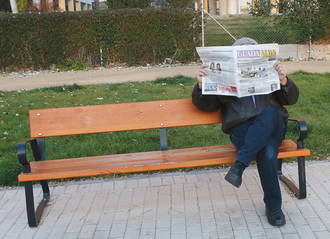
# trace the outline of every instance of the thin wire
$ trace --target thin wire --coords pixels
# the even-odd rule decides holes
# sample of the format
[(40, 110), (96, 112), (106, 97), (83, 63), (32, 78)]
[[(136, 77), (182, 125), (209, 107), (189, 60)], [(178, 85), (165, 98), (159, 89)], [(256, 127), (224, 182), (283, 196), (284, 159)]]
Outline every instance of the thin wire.
[(204, 26), (205, 28), (204, 23), (204, 0), (202, 0), (202, 6), (201, 4), (202, 12), (202, 47), (206, 46), (205, 45), (205, 37)]
[[(214, 20), (222, 29), (232, 37), (235, 41), (237, 40), (224, 26), (219, 22), (211, 15), (206, 11), (203, 9), (202, 8), (202, 12), (204, 12)], [(204, 29), (204, 27), (202, 30), (203, 33)]]

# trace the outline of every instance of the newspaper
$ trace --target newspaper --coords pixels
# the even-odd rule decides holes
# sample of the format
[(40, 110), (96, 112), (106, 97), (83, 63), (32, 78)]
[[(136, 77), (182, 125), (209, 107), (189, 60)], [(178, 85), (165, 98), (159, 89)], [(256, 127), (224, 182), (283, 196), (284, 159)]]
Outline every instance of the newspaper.
[(202, 78), (202, 94), (209, 95), (224, 95), (241, 97), (254, 95), (267, 94), (280, 89), (280, 85), (278, 73), (273, 66), (277, 60), (279, 52), (278, 44), (260, 44), (256, 45), (230, 46), (202, 47), (197, 47), (196, 49), (204, 65), (209, 66), (204, 70), (208, 72), (207, 76)]

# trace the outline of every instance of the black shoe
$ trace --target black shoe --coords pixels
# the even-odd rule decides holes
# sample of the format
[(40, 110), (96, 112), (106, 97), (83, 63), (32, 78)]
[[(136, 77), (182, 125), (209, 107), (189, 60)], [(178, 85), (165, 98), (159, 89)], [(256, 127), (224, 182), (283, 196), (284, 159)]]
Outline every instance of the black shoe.
[(273, 226), (279, 226), (277, 227), (285, 225), (286, 223), (285, 215), (283, 214), (282, 210), (280, 210), (275, 213), (271, 213), (269, 209), (268, 211), (266, 208), (266, 215), (269, 223)]
[(230, 183), (234, 186), (238, 188), (241, 186), (242, 182), (242, 176), (243, 170), (235, 165), (233, 166), (232, 166), (228, 172), (225, 177), (225, 180)]

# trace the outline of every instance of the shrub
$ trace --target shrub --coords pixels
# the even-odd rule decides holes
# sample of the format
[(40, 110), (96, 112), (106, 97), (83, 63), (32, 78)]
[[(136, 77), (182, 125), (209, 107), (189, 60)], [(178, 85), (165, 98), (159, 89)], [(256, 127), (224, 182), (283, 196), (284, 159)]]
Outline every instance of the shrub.
[(271, 14), (271, 10), (277, 5), (272, 4), (270, 0), (256, 0), (251, 4), (249, 4), (249, 13), (254, 16), (270, 16)]
[(286, 28), (290, 31), (295, 32), (296, 38), (300, 41), (305, 41), (315, 39), (324, 36), (326, 30), (326, 26), (324, 23), (322, 18), (323, 10), (321, 9), (320, 0), (297, 0), (293, 1), (287, 0), (282, 0), (280, 3), (280, 7), (282, 15), (279, 18), (279, 26)]
[[(172, 58), (175, 54), (176, 60), (183, 62), (193, 61), (196, 57), (195, 47), (199, 45), (200, 37), (200, 19), (198, 14), (189, 10), (167, 9), (120, 9), (115, 11), (96, 11), (82, 12), (50, 13), (8, 14), (0, 15), (0, 69), (5, 71), (30, 68), (37, 69), (48, 68), (52, 65), (65, 65), (68, 59), (91, 65), (99, 65), (102, 61), (106, 63), (126, 63), (130, 65), (138, 64), (157, 63), (163, 62), (165, 58)], [(99, 54), (102, 48), (102, 56)]]
[(64, 65), (61, 65), (57, 66), (57, 69), (61, 71), (75, 71), (86, 70), (87, 68), (86, 64), (85, 63), (80, 61), (81, 60), (75, 60), (67, 59)]
[(189, 7), (193, 5), (193, 0), (166, 0), (166, 2), (169, 7), (180, 8), (185, 8)]
[(128, 8), (146, 8), (150, 7), (151, 0), (107, 0), (107, 4), (110, 9)]

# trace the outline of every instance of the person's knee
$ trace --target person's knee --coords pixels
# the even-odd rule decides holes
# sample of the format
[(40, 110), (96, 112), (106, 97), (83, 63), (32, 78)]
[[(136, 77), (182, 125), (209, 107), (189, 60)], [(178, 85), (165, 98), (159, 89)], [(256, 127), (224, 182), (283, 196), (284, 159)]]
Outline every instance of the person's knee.
[(259, 153), (258, 158), (259, 160), (263, 160), (264, 162), (264, 164), (275, 165), (277, 165), (277, 158), (278, 150), (272, 147), (266, 147)]

